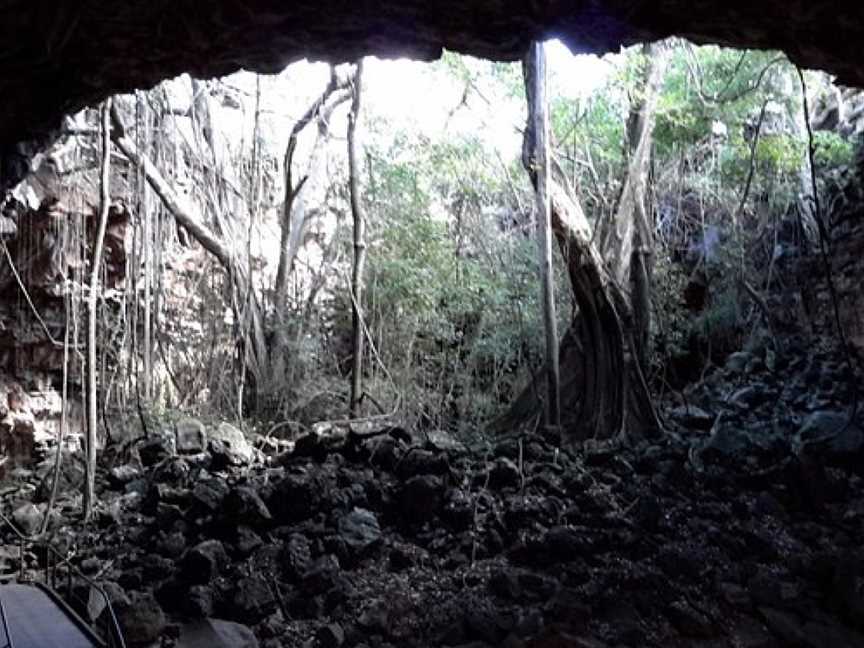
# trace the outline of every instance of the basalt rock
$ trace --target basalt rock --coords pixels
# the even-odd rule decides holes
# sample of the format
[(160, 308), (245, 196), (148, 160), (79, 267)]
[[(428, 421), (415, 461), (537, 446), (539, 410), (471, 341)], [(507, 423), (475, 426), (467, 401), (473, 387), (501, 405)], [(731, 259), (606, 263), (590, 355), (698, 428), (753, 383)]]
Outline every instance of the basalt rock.
[(115, 606), (119, 622), (124, 632), (127, 645), (134, 646), (146, 646), (161, 636), (167, 622), (164, 612), (151, 594), (136, 592), (131, 592), (126, 600)]
[[(414, 443), (386, 466), (351, 450), (330, 450), (322, 459), (287, 455), (277, 467), (254, 462), (243, 469), (210, 474), (192, 464), (179, 482), (166, 467), (189, 458), (170, 457), (139, 470), (146, 493), (116, 491), (116, 479), (100, 470), (101, 496), (116, 522), (76, 534), (84, 568), (137, 594), (147, 614), (137, 622), (143, 638), (167, 621), (161, 632), (186, 635), (178, 623), (217, 616), (232, 622), (237, 638), (205, 645), (255, 645), (252, 631), (265, 648), (300, 646), (575, 646), (598, 648), (624, 645), (861, 646), (864, 614), (862, 544), (864, 540), (864, 485), (859, 464), (829, 453), (846, 417), (839, 386), (824, 393), (831, 406), (817, 414), (797, 398), (810, 382), (836, 372), (837, 354), (808, 358), (808, 348), (786, 350), (788, 374), (761, 373), (757, 381), (778, 397), (756, 409), (777, 409), (769, 426), (760, 413), (721, 400), (746, 384), (747, 376), (718, 371), (716, 384), (693, 387), (685, 400), (717, 412), (691, 427), (685, 415), (669, 417), (670, 435), (635, 446), (591, 443), (585, 448), (552, 447), (535, 434), (497, 442), (491, 457), (487, 449)], [(26, 501), (12, 483), (3, 503), (11, 512)], [(4, 572), (17, 569), (17, 550), (0, 550)], [(16, 476), (35, 488), (36, 474)], [(131, 613), (118, 598), (124, 620)], [(151, 591), (165, 618), (152, 606)]]

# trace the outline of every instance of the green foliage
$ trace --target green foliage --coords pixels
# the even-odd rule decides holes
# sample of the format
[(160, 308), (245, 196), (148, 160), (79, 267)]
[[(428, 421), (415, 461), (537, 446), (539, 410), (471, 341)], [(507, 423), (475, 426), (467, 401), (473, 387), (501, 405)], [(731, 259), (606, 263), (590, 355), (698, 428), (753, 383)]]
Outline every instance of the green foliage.
[[(519, 225), (524, 217), (513, 202), (527, 184), (518, 159), (507, 161), (507, 166), (473, 133), (434, 141), (411, 133), (384, 133), (367, 148), (371, 182), (367, 185), (367, 204), (374, 207), (374, 217), (370, 219), (366, 301), (368, 329), (376, 336), (380, 358), (393, 376), (406, 403), (407, 414), (441, 426), (469, 427), (498, 414), (513, 394), (520, 370), (526, 367), (526, 358), (538, 355), (537, 323), (536, 246)], [(350, 303), (343, 299), (336, 318), (336, 333), (343, 336), (350, 324)], [(513, 177), (521, 184), (511, 186)]]
[(683, 44), (674, 51), (659, 104), (655, 134), (655, 141), (659, 152), (664, 153), (684, 147), (697, 145), (710, 135), (712, 123), (719, 120), (735, 131), (758, 114), (761, 103), (767, 99), (785, 103), (788, 99), (787, 79), (792, 69), (772, 52), (740, 51), (711, 46), (697, 48)]
[(851, 166), (854, 162), (855, 152), (855, 147), (850, 141), (833, 132), (819, 131), (814, 134), (815, 162), (818, 169), (830, 169), (847, 166)]
[(694, 334), (705, 339), (713, 338), (726, 339), (731, 336), (738, 330), (740, 323), (740, 315), (737, 296), (733, 290), (724, 290), (711, 301), (710, 305), (706, 310), (693, 320), (691, 327)]
[(803, 142), (794, 137), (786, 135), (769, 135), (760, 138), (756, 152), (756, 157), (762, 168), (762, 172), (767, 174), (774, 173), (789, 176), (798, 173), (806, 148)]
[(433, 221), (424, 214), (408, 213), (387, 227), (373, 246), (370, 261), (370, 282), (376, 289), (375, 297), (384, 313), (402, 317), (412, 317), (425, 323), (441, 319), (444, 314), (439, 307), (447, 302), (453, 291), (460, 293), (464, 284), (457, 281), (456, 257), (453, 242), (447, 238), (447, 229), (444, 223)]

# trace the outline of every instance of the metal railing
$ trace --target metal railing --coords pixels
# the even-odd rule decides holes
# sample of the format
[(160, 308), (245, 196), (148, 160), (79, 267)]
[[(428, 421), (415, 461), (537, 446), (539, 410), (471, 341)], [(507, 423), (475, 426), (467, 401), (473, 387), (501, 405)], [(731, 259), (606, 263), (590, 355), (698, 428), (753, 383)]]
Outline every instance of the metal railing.
[[(23, 582), (33, 582), (40, 585), (64, 607), (74, 621), (96, 637), (105, 648), (127, 648), (109, 597), (103, 588), (84, 574), (47, 541), (25, 536), (10, 519), (0, 512), (0, 521), (15, 534), (19, 551), (18, 581)], [(37, 556), (37, 568), (27, 573), (26, 558), (28, 549)], [(10, 639), (4, 609), (0, 600), (0, 613), (6, 633), (8, 648), (14, 648)]]

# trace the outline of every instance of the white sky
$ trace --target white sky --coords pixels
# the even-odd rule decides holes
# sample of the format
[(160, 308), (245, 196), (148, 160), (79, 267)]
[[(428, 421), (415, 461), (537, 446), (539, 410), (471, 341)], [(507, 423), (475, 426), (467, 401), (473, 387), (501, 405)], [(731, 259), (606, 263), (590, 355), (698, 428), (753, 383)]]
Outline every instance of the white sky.
[[(448, 133), (471, 132), (481, 135), (488, 145), (494, 146), (506, 158), (518, 153), (521, 143), (521, 130), (525, 120), (525, 106), (501, 96), (489, 96), (491, 89), (483, 88), (485, 100), (475, 93), (470, 96), (466, 106), (454, 111), (460, 104), (465, 88), (464, 83), (437, 67), (424, 63), (402, 59), (398, 60), (380, 60), (374, 57), (368, 59), (364, 69), (369, 109), (394, 124), (417, 129), (431, 136)], [(587, 97), (603, 83), (611, 67), (609, 62), (592, 55), (573, 56), (558, 40), (547, 43), (548, 66), (550, 77), (550, 94), (574, 99)], [(468, 58), (469, 69), (481, 68), (487, 63)]]
[[(436, 139), (446, 135), (472, 134), (481, 137), (487, 145), (495, 147), (505, 159), (517, 153), (521, 144), (520, 129), (524, 126), (525, 106), (502, 93), (500, 84), (492, 84), (470, 93), (466, 105), (461, 105), (466, 83), (442, 66), (403, 59), (385, 61), (370, 56), (366, 61), (364, 75), (364, 104), (366, 112), (393, 125), (393, 130), (407, 130)], [(281, 158), (292, 125), (324, 88), (329, 76), (327, 64), (301, 61), (290, 66), (278, 76), (261, 77), (265, 138), (276, 156)], [(547, 43), (548, 66), (550, 77), (550, 94), (575, 99), (588, 96), (602, 85), (612, 67), (610, 60), (588, 55), (573, 56), (558, 40)], [(219, 128), (236, 146), (242, 137), (248, 142), (254, 108), (255, 74), (240, 72), (225, 79), (226, 84), (240, 90), (245, 110), (219, 110)], [(470, 70), (482, 70), (490, 63), (468, 57), (464, 62)], [(344, 122), (344, 108), (333, 116), (336, 124)], [(181, 79), (180, 93), (185, 92), (188, 101), (188, 82)], [(344, 133), (344, 126), (336, 126), (334, 133)]]

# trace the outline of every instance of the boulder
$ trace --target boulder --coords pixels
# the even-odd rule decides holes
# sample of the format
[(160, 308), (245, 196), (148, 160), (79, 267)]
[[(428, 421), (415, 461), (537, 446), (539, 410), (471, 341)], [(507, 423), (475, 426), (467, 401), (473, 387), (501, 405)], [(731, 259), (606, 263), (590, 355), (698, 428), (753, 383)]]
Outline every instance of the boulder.
[(224, 547), (220, 541), (211, 539), (204, 541), (187, 551), (181, 562), (182, 571), (188, 582), (195, 584), (206, 584), (211, 582), (218, 576), (220, 571), (228, 564), (228, 557)]
[[(58, 493), (71, 492), (80, 492), (84, 482), (84, 469), (81, 457), (64, 451), (61, 467), (58, 486)], [(43, 463), (37, 473), (44, 472), (39, 482), (35, 495), (37, 501), (45, 502), (49, 500), (54, 481), (53, 459)]]
[(181, 604), (181, 608), (184, 613), (194, 618), (199, 617), (206, 617), (212, 614), (214, 609), (214, 595), (213, 588), (208, 585), (192, 585), (185, 594)]
[(254, 634), (250, 628), (244, 625), (229, 621), (209, 618), (185, 625), (181, 628), (180, 636), (176, 644), (176, 648), (258, 648), (259, 644)]
[(470, 493), (460, 489), (452, 488), (445, 493), (444, 500), (444, 504), (441, 514), (442, 518), (457, 531), (465, 531), (474, 524), (475, 508), (474, 501)]
[(680, 425), (687, 428), (701, 430), (710, 430), (716, 417), (708, 412), (692, 404), (677, 407), (670, 411), (669, 415), (671, 419)]
[(162, 461), (154, 469), (149, 476), (151, 480), (166, 483), (176, 484), (185, 482), (189, 475), (191, 470), (190, 466), (186, 460), (178, 456), (171, 456)]
[(240, 556), (245, 557), (250, 555), (263, 545), (264, 541), (256, 532), (247, 526), (241, 525), (236, 530), (233, 543), (236, 550)]
[(223, 502), (230, 491), (228, 486), (223, 479), (212, 477), (197, 482), (192, 491), (192, 501), (207, 512), (211, 513), (215, 512), (221, 508)]
[(826, 410), (812, 412), (803, 422), (796, 436), (799, 447), (805, 453), (822, 457), (829, 463), (846, 466), (856, 466), (864, 454), (864, 429), (854, 421), (850, 423), (848, 416), (845, 412)]
[(126, 642), (129, 647), (146, 646), (160, 638), (167, 624), (166, 616), (152, 594), (141, 592), (130, 592), (126, 599), (115, 606), (115, 611)]
[(397, 467), (397, 473), (401, 478), (406, 480), (418, 475), (442, 475), (447, 472), (448, 466), (446, 458), (442, 455), (431, 451), (414, 448), (406, 453)]
[(26, 535), (33, 535), (38, 531), (42, 523), (43, 513), (38, 507), (31, 503), (25, 503), (16, 509), (12, 514), (12, 518), (19, 530)]
[(160, 538), (156, 545), (156, 549), (162, 555), (169, 558), (179, 558), (183, 553), (187, 546), (186, 538), (180, 531), (167, 534)]
[(339, 518), (338, 525), (339, 537), (345, 544), (352, 558), (360, 557), (380, 543), (382, 535), (378, 520), (374, 513), (361, 508), (354, 508), (351, 512)]
[(271, 614), (276, 611), (276, 600), (272, 589), (266, 581), (261, 578), (249, 576), (242, 578), (238, 581), (234, 592), (232, 610), (242, 621), (254, 624), (258, 623)]
[(701, 458), (708, 462), (715, 462), (733, 459), (747, 455), (753, 444), (749, 434), (743, 427), (732, 423), (728, 423), (719, 426), (714, 430), (701, 449), (700, 454)]
[(345, 633), (341, 626), (337, 623), (330, 623), (320, 628), (316, 634), (317, 645), (321, 648), (340, 648), (345, 642)]
[(544, 536), (542, 542), (543, 553), (547, 559), (557, 562), (565, 562), (574, 560), (592, 552), (592, 542), (582, 530), (566, 526), (557, 526), (548, 530)]
[(741, 388), (737, 390), (730, 396), (729, 403), (744, 410), (749, 410), (757, 407), (775, 398), (773, 391), (763, 384), (753, 384)]
[(207, 447), (207, 432), (203, 423), (195, 418), (188, 417), (180, 420), (175, 424), (176, 450), (180, 454), (198, 454), (206, 451)]
[(730, 354), (727, 358), (725, 365), (726, 370), (733, 373), (742, 373), (754, 356), (750, 353), (745, 351), (741, 351)]
[(122, 464), (122, 465), (111, 468), (108, 474), (109, 484), (116, 489), (123, 489), (128, 484), (141, 476), (141, 471), (135, 466), (131, 464)]
[(175, 453), (175, 442), (174, 435), (167, 433), (163, 432), (146, 439), (139, 445), (138, 450), (139, 457), (144, 468), (148, 468), (157, 464), (171, 456)]
[(284, 546), (282, 554), (282, 564), (285, 577), (292, 582), (298, 582), (306, 573), (309, 569), (311, 564), (311, 548), (309, 540), (303, 534), (295, 533), (289, 537)]
[(331, 554), (325, 554), (317, 559), (312, 563), (302, 579), (302, 587), (304, 594), (314, 596), (326, 593), (336, 586), (340, 579), (341, 571), (341, 565), (337, 557)]
[(246, 465), (252, 461), (255, 453), (242, 431), (230, 424), (222, 422), (218, 427), (210, 430), (208, 444), (208, 448), (212, 456), (215, 470)]
[(449, 433), (443, 430), (432, 430), (426, 433), (426, 445), (429, 450), (440, 452), (445, 452), (455, 455), (460, 455), (467, 452), (465, 445), (461, 442), (457, 440)]
[(267, 506), (260, 497), (253, 487), (246, 486), (238, 486), (231, 490), (225, 498), (223, 504), (222, 509), (227, 518), (234, 524), (247, 524), (253, 527), (257, 527), (267, 524), (272, 520), (272, 516)]
[(498, 490), (505, 488), (517, 487), (521, 483), (522, 475), (517, 465), (511, 459), (504, 457), (499, 457), (495, 461), (489, 473), (489, 489)]
[(407, 480), (403, 485), (398, 495), (398, 502), (400, 511), (404, 517), (413, 522), (422, 522), (431, 520), (441, 507), (444, 493), (444, 484), (440, 477), (426, 474), (413, 477)]
[(679, 600), (672, 603), (667, 607), (666, 615), (672, 624), (683, 636), (695, 638), (708, 638), (714, 635), (715, 631), (711, 622), (704, 614), (696, 610), (683, 600)]
[(332, 498), (334, 497), (335, 481), (331, 476), (315, 470), (300, 469), (287, 475), (273, 487), (269, 495), (265, 500), (271, 513), (282, 523), (296, 523), (307, 519), (316, 513), (328, 511), (332, 506)]
[(841, 428), (845, 427), (848, 421), (848, 416), (844, 412), (831, 410), (821, 410), (813, 412), (806, 417), (802, 423), (797, 434), (802, 442), (811, 442), (818, 441), (831, 436), (839, 432)]
[(55, 436), (49, 432), (44, 424), (36, 421), (32, 413), (28, 411), (10, 411), (0, 423), (0, 443), (4, 449), (9, 461), (9, 467), (28, 467), (44, 458), (48, 450), (55, 440)]

